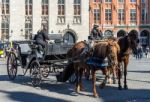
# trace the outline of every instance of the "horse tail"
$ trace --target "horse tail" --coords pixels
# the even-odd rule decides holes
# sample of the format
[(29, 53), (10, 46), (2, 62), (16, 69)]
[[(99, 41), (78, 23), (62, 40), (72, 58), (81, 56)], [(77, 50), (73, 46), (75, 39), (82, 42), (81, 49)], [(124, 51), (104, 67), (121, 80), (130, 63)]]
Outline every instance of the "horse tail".
[(73, 63), (71, 63), (68, 65), (67, 66), (63, 71), (64, 72), (62, 72), (58, 75), (56, 77), (58, 82), (66, 82), (71, 76), (74, 72), (74, 70)]

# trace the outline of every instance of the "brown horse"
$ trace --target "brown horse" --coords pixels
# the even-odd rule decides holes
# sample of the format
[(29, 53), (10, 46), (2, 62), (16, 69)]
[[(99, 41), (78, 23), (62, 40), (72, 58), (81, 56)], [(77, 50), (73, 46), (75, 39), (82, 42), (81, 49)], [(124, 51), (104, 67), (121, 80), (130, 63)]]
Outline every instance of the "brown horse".
[(77, 93), (78, 92), (84, 90), (82, 83), (82, 78), (81, 80), (83, 72), (83, 71), (88, 68), (89, 68), (87, 64), (85, 63), (86, 59), (85, 59), (87, 55), (87, 53), (89, 50), (90, 49), (88, 44), (84, 41), (81, 41), (77, 43), (68, 51), (67, 55), (69, 59), (69, 62), (73, 64), (74, 72), (76, 76), (76, 85), (75, 89)]
[[(128, 89), (127, 82), (127, 78), (126, 80), (127, 74), (127, 68), (129, 61), (129, 56), (132, 50), (133, 53), (136, 53), (137, 51), (138, 42), (139, 42), (138, 38), (134, 36), (135, 35), (129, 33), (128, 35), (123, 37), (118, 40), (118, 43), (120, 47), (120, 53), (118, 55), (118, 62), (121, 63), (123, 62), (124, 66), (123, 64), (124, 68), (123, 67), (124, 72), (124, 89)], [(118, 89), (122, 90), (120, 89), (122, 89), (121, 82), (121, 71), (119, 67), (118, 80)]]
[(96, 98), (98, 95), (96, 89), (96, 76), (95, 74), (97, 70), (102, 70), (103, 74), (105, 75), (105, 79), (104, 80), (100, 86), (102, 88), (104, 87), (106, 83), (108, 78), (109, 78), (110, 72), (111, 71), (112, 71), (114, 75), (115, 73), (114, 71), (118, 64), (118, 60), (117, 56), (120, 50), (119, 45), (118, 46), (117, 42), (114, 42), (109, 40), (104, 42), (99, 42), (96, 44), (94, 46), (92, 50), (93, 50), (91, 55), (93, 56), (91, 57), (95, 57), (98, 58), (103, 61), (106, 59), (104, 58), (108, 58), (108, 66), (105, 66), (105, 68), (103, 67), (102, 69), (101, 66), (91, 66), (93, 82), (93, 93)]
[[(103, 62), (105, 58), (108, 58), (109, 66), (109, 68), (106, 66), (104, 66), (108, 68), (100, 68), (97, 66), (90, 65), (91, 71), (92, 69), (93, 86), (93, 93), (96, 98), (98, 95), (96, 91), (96, 87), (95, 85), (96, 79), (95, 72), (100, 69), (101, 69), (104, 75), (106, 76), (104, 81), (102, 82), (101, 87), (104, 87), (109, 76), (109, 74), (108, 74), (110, 70), (109, 70), (110, 68), (114, 68), (114, 66), (118, 64), (117, 61), (118, 61), (117, 56), (117, 54), (119, 50), (119, 46), (115, 43), (111, 41), (103, 41), (95, 43), (93, 47), (89, 50), (89, 48), (87, 44), (83, 41), (76, 43), (73, 47), (73, 48), (69, 50), (67, 55), (71, 60), (73, 64), (74, 70), (77, 77), (76, 84), (76, 90), (77, 92), (83, 90), (82, 79), (81, 80), (83, 72), (83, 71), (85, 68), (89, 68), (90, 67), (86, 64), (87, 58), (96, 58), (100, 59), (100, 64), (102, 60)], [(85, 49), (88, 49), (86, 52)], [(98, 63), (99, 65), (99, 62)]]

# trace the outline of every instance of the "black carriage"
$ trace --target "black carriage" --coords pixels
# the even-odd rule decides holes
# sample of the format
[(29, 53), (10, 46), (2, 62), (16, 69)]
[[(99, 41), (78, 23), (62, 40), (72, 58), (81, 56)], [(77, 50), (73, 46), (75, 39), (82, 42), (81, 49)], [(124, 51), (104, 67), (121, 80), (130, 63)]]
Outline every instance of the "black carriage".
[(14, 50), (10, 51), (8, 56), (7, 63), (7, 70), (10, 80), (14, 80), (16, 77), (17, 73), (17, 69), (20, 65), (23, 70), (23, 75), (27, 75), (26, 74), (28, 71), (30, 73), (30, 77), (33, 85), (36, 86), (40, 84), (42, 79), (43, 78), (48, 77), (49, 73), (52, 73), (56, 75), (60, 73), (68, 64), (68, 61), (66, 57), (67, 51), (75, 44), (71, 43), (66, 43), (62, 40), (64, 39), (58, 39), (58, 37), (52, 38), (54, 37), (49, 37), (52, 39), (50, 43), (47, 44), (45, 49), (44, 49), (42, 54), (39, 49), (39, 45), (36, 44), (35, 41), (15, 41), (13, 42), (15, 47), (14, 46)]

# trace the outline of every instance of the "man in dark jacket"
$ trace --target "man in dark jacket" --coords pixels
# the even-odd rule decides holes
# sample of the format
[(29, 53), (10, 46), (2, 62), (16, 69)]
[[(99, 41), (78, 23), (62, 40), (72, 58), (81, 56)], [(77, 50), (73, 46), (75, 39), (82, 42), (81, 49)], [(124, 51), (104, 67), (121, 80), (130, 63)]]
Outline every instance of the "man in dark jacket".
[[(45, 48), (49, 39), (48, 34), (49, 33), (45, 33), (47, 32), (43, 29), (44, 30), (39, 30), (37, 33), (37, 34), (34, 39), (36, 42), (36, 44), (40, 45), (38, 47), (38, 51), (41, 52), (39, 53), (43, 55), (45, 52)], [(41, 58), (44, 56), (40, 56)]]
[(91, 35), (93, 40), (101, 40), (102, 39), (102, 35), (98, 28), (99, 26), (98, 25), (94, 25), (92, 31), (91, 30)]
[(41, 31), (38, 31), (35, 39), (37, 44), (41, 45), (43, 49), (44, 47), (45, 49), (47, 42), (47, 40), (49, 40), (48, 34), (43, 30), (39, 30)]

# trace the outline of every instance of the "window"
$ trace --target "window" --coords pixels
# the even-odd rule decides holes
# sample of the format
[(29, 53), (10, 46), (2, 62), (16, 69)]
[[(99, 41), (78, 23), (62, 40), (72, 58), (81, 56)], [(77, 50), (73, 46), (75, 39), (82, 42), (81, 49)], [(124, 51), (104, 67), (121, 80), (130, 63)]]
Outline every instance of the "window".
[(130, 0), (131, 3), (136, 3), (136, 0)]
[(119, 9), (118, 12), (118, 19), (119, 21), (123, 21), (124, 19), (124, 9)]
[(65, 1), (63, 0), (58, 0), (58, 12), (57, 23), (65, 23)]
[(74, 0), (74, 14), (73, 23), (81, 23), (81, 0)]
[(25, 0), (25, 15), (32, 15), (32, 0)]
[(147, 2), (145, 0), (141, 0), (142, 4), (143, 3)]
[(25, 39), (29, 39), (30, 35), (31, 33), (32, 35), (32, 22), (31, 17), (29, 20), (28, 18), (25, 22)]
[(123, 0), (118, 0), (119, 3), (123, 3), (125, 1)]
[(111, 0), (105, 0), (105, 2), (109, 3), (113, 1)]
[(130, 12), (130, 19), (131, 23), (135, 23), (136, 21), (136, 9), (131, 9)]
[(1, 38), (2, 40), (7, 39), (9, 39), (9, 17), (3, 16), (2, 16), (1, 29), (1, 34), (2, 34)]
[(100, 0), (94, 0), (95, 4), (97, 2), (100, 2)]
[(48, 0), (42, 0), (42, 15), (48, 15)]
[(98, 9), (94, 9), (94, 23), (96, 24), (97, 23), (98, 24), (100, 20), (100, 10)]
[(5, 14), (3, 15), (9, 14), (10, 10), (9, 12), (10, 9), (9, 8), (9, 0), (2, 0), (2, 15)]
[(1, 21), (1, 40), (5, 40), (5, 39), (9, 40), (9, 22), (10, 16), (9, 15), (10, 11), (9, 4), (9, 0), (2, 0), (1, 7), (1, 19), (0, 17)]
[(49, 19), (48, 21), (48, 16), (42, 16), (41, 27), (42, 28), (46, 29), (47, 34), (48, 33), (48, 29), (49, 25), (48, 23)]
[(144, 7), (141, 12), (142, 12), (142, 14), (141, 19), (142, 23), (146, 23), (147, 19), (147, 11)]
[(108, 21), (112, 20), (111, 9), (106, 9), (105, 12), (105, 20)]
[(49, 22), (48, 18), (48, 14), (49, 10), (48, 11), (49, 5), (48, 0), (42, 0), (42, 10), (41, 23), (41, 28), (44, 29), (42, 28), (46, 29), (47, 34), (48, 32), (49, 23), (47, 22)]

